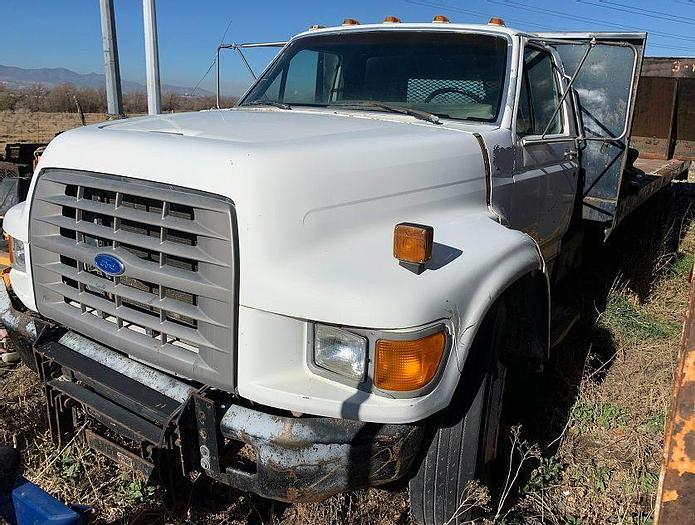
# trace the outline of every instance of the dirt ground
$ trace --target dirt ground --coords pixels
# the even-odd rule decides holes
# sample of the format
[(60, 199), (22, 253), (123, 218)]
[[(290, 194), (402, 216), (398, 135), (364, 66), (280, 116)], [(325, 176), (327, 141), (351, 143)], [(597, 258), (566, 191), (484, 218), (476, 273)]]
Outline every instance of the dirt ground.
[[(77, 113), (59, 113), (31, 112), (27, 110), (19, 110), (15, 111), (0, 111), (0, 152), (4, 152), (6, 143), (19, 142), (49, 142), (58, 133), (81, 125), (80, 119)], [(106, 115), (101, 113), (85, 113), (85, 120), (88, 125), (106, 120)]]
[[(528, 382), (515, 428), (507, 428), (510, 469), (507, 496), (500, 506), (486, 501), (484, 491), (476, 491), (473, 503), (481, 509), (478, 522), (502, 525), (542, 524), (563, 525), (651, 525), (673, 374), (695, 249), (695, 171), (688, 181), (678, 182), (624, 224), (604, 248), (592, 243), (583, 267), (558, 293), (558, 298), (582, 310), (581, 320), (558, 350), (546, 370)], [(344, 524), (411, 525), (405, 484), (335, 496), (320, 504), (290, 505), (275, 503), (198, 478), (178, 514), (165, 509), (160, 490), (86, 449), (77, 441), (58, 451), (48, 439), (41, 390), (34, 375), (25, 367), (0, 370), (0, 443), (14, 444), (23, 451), (25, 476), (65, 501), (93, 505), (97, 524), (234, 524), (333, 525)], [(36, 139), (13, 130), (10, 116), (0, 113), (0, 140)], [(47, 135), (79, 122), (73, 114), (42, 124)], [(30, 123), (36, 115), (16, 116)]]

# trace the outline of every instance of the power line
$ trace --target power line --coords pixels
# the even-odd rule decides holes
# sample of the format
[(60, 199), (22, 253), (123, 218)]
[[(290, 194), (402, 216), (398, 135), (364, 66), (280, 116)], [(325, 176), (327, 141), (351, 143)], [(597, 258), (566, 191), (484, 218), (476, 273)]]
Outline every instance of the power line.
[[(475, 15), (485, 18), (493, 16), (497, 16), (501, 13), (489, 13), (460, 8), (460, 7), (429, 0), (403, 0), (405, 3), (439, 9), (444, 11)], [(557, 27), (551, 27), (538, 25), (535, 21), (532, 21), (509, 17), (505, 13), (504, 18), (508, 21), (518, 24), (522, 24), (533, 28), (532, 31), (542, 30), (551, 31), (557, 31)], [(659, 44), (649, 42), (649, 47), (656, 48), (692, 52), (694, 48), (668, 44)], [(598, 23), (610, 27), (610, 24), (586, 17), (577, 17), (580, 18), (586, 18), (585, 22)], [(683, 35), (669, 35), (680, 40), (692, 41)], [(542, 8), (533, 8), (523, 5), (528, 11), (539, 10), (542, 14)], [(667, 34), (663, 33), (651, 31), (648, 33), (661, 36)], [(487, 0), (492, 3), (500, 3), (499, 1)], [(634, 32), (633, 26), (628, 28)], [(564, 13), (554, 12), (555, 13), (564, 15)], [(565, 15), (571, 17), (575, 15)], [(627, 26), (623, 26), (617, 25), (621, 27), (629, 27)]]
[[(639, 29), (632, 26), (616, 23), (610, 23), (593, 18), (576, 15), (539, 7), (532, 6), (511, 0), (488, 0), (488, 2), (497, 4), (508, 5), (514, 8), (530, 11), (570, 20), (590, 23), (607, 27), (614, 27), (626, 29), (634, 31)], [(654, 31), (648, 30), (650, 35), (657, 35), (664, 38), (669, 38), (692, 42), (692, 37), (684, 35), (674, 35), (658, 31)]]
[(599, 0), (596, 2), (588, 0), (576, 0), (577, 2), (595, 6), (616, 11), (634, 14), (639, 14), (646, 15), (651, 17), (673, 22), (686, 24), (690, 25), (695, 19), (687, 17), (681, 17), (673, 14), (641, 8), (624, 4), (616, 3), (610, 3), (605, 0)]
[[(471, 10), (427, 0), (403, 0), (404, 2), (412, 5), (416, 5), (434, 8), (446, 11), (472, 15), (484, 18), (488, 18), (499, 15), (499, 13), (494, 14)], [(556, 29), (550, 27), (537, 25), (535, 21), (529, 21), (516, 18), (510, 18), (505, 16), (506, 20), (520, 24), (551, 31)]]
[(664, 49), (668, 49), (684, 51), (691, 53), (695, 50), (695, 49), (682, 46), (676, 46), (665, 44), (659, 44), (649, 43), (648, 46), (651, 47), (659, 48)]
[(636, 6), (627, 5), (623, 3), (612, 0), (597, 0), (601, 3), (608, 4), (614, 6), (619, 6), (625, 8), (630, 9), (644, 13), (651, 16), (662, 16), (677, 22), (688, 21), (695, 22), (695, 18), (689, 17), (685, 17), (678, 15), (666, 12), (648, 9), (642, 7)]
[[(191, 96), (193, 96), (200, 85), (210, 72), (214, 66), (216, 62), (216, 54), (207, 70), (199, 80), (191, 92)], [(232, 23), (232, 19), (230, 19), (228, 23), (220, 41), (220, 45), (224, 44), (224, 40), (229, 29)]]

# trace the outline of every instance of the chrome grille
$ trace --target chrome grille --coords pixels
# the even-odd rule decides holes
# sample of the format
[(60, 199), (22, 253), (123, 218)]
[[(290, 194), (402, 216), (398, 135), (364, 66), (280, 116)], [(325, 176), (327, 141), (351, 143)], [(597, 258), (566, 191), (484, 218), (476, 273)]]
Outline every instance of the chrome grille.
[[(141, 359), (204, 383), (223, 388), (233, 387), (236, 299), (233, 217), (233, 207), (227, 200), (175, 187), (128, 178), (69, 170), (51, 169), (40, 173), (31, 206), (30, 254), (38, 308), (41, 313), (80, 333)], [(97, 268), (94, 258), (99, 254), (114, 255), (125, 264), (123, 275), (110, 275)]]

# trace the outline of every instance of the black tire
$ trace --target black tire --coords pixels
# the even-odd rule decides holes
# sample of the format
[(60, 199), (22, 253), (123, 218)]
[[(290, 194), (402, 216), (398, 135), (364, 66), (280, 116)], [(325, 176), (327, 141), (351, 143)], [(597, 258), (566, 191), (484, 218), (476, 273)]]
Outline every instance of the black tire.
[(468, 512), (451, 519), (456, 514), (466, 487), (472, 480), (478, 480), (489, 488), (494, 497), (495, 489), (491, 484), (498, 465), (498, 448), (507, 372), (500, 358), (501, 336), (505, 316), (503, 307), (498, 306), (483, 324), (471, 350), (460, 381), (460, 385), (450, 406), (432, 419), (431, 426), (432, 438), (416, 473), (409, 483), (411, 516), (421, 525), (436, 525), (464, 523), (472, 519), (474, 512)]

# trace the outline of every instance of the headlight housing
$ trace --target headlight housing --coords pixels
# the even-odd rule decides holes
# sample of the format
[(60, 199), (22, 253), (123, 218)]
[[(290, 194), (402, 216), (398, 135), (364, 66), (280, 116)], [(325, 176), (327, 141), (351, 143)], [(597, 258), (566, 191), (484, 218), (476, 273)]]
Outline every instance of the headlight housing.
[(316, 366), (330, 371), (352, 381), (360, 382), (364, 381), (366, 374), (367, 338), (336, 327), (326, 325), (316, 324), (314, 328), (314, 362)]
[(8, 236), (10, 259), (12, 267), (17, 270), (24, 272), (26, 271), (25, 246), (24, 242), (21, 241)]
[(435, 387), (452, 345), (452, 332), (448, 323), (439, 321), (415, 330), (377, 330), (353, 327), (343, 328), (317, 323), (313, 325), (313, 336), (309, 335), (309, 354), (307, 358), (308, 365), (314, 373), (365, 391), (395, 397), (412, 397), (424, 395)]

